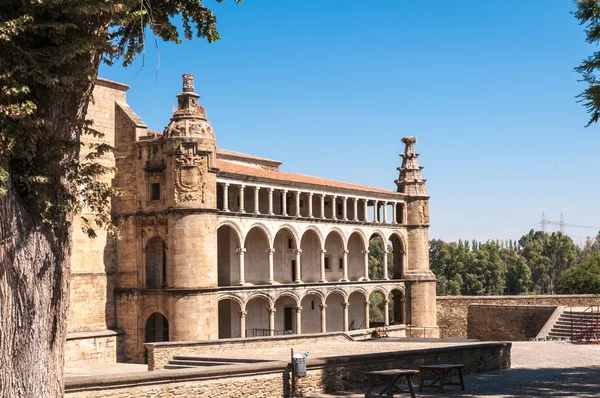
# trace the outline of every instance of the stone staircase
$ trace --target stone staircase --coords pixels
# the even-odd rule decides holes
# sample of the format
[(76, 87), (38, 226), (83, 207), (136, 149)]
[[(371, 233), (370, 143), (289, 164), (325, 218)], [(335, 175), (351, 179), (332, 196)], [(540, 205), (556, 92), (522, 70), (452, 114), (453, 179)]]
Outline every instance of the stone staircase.
[(172, 369), (170, 370), (204, 367), (235, 365), (250, 363), (263, 362), (265, 361), (261, 360), (240, 359), (218, 358), (199, 357), (191, 356), (174, 356), (165, 367), (165, 369)]
[(561, 307), (561, 311), (558, 316), (550, 319), (549, 322), (553, 322), (548, 332), (543, 336), (538, 335), (538, 339), (553, 340), (572, 340), (574, 342), (579, 342), (600, 343), (600, 307), (596, 306), (590, 307)]

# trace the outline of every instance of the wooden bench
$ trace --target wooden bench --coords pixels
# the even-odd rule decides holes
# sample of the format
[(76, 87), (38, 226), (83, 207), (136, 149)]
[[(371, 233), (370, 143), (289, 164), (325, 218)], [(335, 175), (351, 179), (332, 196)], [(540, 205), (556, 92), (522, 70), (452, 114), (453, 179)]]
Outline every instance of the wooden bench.
[[(416, 370), (395, 369), (393, 370), (387, 370), (364, 372), (368, 379), (368, 387), (364, 398), (373, 398), (385, 396), (389, 398), (393, 397), (394, 392), (401, 393), (408, 392), (412, 398), (416, 397), (415, 395), (411, 380), (411, 377), (419, 372)], [(382, 392), (378, 394), (372, 394), (371, 392), (374, 384), (377, 379), (385, 381), (386, 386)], [(396, 383), (405, 376), (409, 391), (402, 390)]]
[[(465, 366), (461, 364), (440, 364), (434, 365), (419, 366), (420, 375), (419, 392), (421, 392), (424, 387), (430, 387), (439, 388), (443, 394), (445, 391), (445, 385), (461, 385), (461, 390), (465, 390), (462, 369)], [(425, 386), (424, 384), (425, 374), (428, 371), (434, 373), (436, 377), (429, 385)], [(459, 383), (452, 382), (448, 377), (448, 373), (453, 370), (457, 370), (459, 378)], [(439, 381), (439, 385), (435, 384)]]

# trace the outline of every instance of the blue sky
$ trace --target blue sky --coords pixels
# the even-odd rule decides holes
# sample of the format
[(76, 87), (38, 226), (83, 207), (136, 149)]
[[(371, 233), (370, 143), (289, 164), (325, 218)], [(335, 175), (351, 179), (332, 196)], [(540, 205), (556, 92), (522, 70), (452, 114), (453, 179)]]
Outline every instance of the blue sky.
[[(570, 13), (575, 8), (570, 1), (544, 0), (461, 1), (247, 0), (243, 4), (206, 2), (216, 13), (222, 40), (209, 44), (199, 39), (177, 45), (158, 42), (158, 53), (150, 39), (142, 69), (141, 58), (129, 68), (102, 66), (100, 76), (129, 84), (128, 102), (151, 129), (162, 131), (171, 116), (183, 72), (196, 74), (196, 87), (216, 133), (219, 147), (282, 160), (284, 170), (395, 190), (402, 136), (415, 135), (419, 140), (417, 147), (431, 198), (431, 237), (447, 240), (519, 238), (546, 212), (548, 220), (558, 220), (561, 212), (570, 224), (600, 226), (599, 185), (596, 175), (600, 169), (600, 126), (585, 127), (588, 115), (574, 97), (584, 88), (573, 68), (595, 49), (586, 43), (583, 29)], [(569, 235), (583, 236), (597, 231), (566, 227)]]

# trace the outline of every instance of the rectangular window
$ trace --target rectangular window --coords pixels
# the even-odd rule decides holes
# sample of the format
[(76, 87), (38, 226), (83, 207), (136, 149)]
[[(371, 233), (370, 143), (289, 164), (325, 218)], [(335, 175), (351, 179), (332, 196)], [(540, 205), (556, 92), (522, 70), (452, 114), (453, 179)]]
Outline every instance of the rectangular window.
[(325, 257), (325, 262), (324, 266), (325, 270), (330, 270), (330, 264), (329, 259), (330, 261), (329, 257)]
[(339, 269), (341, 270), (345, 269), (344, 268), (343, 258), (340, 258), (339, 261)]
[(160, 200), (160, 183), (151, 183), (150, 190), (150, 200), (154, 201), (159, 200)]
[(289, 249), (293, 249), (293, 243), (291, 238), (288, 238), (288, 247)]

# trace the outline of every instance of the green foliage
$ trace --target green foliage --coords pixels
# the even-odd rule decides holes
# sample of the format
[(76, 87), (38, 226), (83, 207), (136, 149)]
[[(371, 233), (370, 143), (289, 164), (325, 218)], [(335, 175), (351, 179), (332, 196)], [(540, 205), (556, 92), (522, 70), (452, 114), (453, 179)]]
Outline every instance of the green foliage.
[(92, 220), (86, 220), (85, 230), (93, 237), (95, 227), (106, 227), (115, 234), (108, 212), (111, 197), (118, 194), (118, 190), (101, 181), (101, 177), (112, 170), (96, 162), (98, 157), (111, 149), (105, 145), (93, 145), (86, 149), (87, 156), (80, 159), (80, 136), (88, 134), (98, 136), (91, 123), (85, 120), (87, 106), (101, 59), (110, 64), (120, 61), (127, 67), (145, 47), (147, 30), (160, 39), (177, 43), (181, 41), (174, 17), (180, 15), (183, 27), (183, 36), (190, 39), (195, 35), (211, 42), (219, 38), (214, 14), (198, 0), (123, 0), (111, 1), (89, 0), (68, 1), (64, 0), (43, 1), (1, 0), (0, 5), (0, 194), (6, 195), (8, 186), (13, 187), (13, 193), (33, 216), (41, 215), (40, 220), (51, 225), (56, 230), (66, 231), (70, 225), (71, 216), (86, 208), (96, 215)]
[(562, 272), (556, 279), (556, 291), (560, 294), (600, 294), (600, 255), (596, 254), (580, 263)]
[[(588, 86), (578, 97), (580, 102), (582, 102), (590, 116), (587, 126), (599, 121), (600, 115), (600, 82), (597, 75), (600, 65), (600, 51), (594, 51), (592, 55), (586, 58), (575, 70), (582, 75), (582, 79)], [(600, 0), (575, 0), (577, 9), (573, 14), (578, 19), (580, 24), (585, 26), (586, 41), (591, 44), (599, 45), (600, 41)]]

